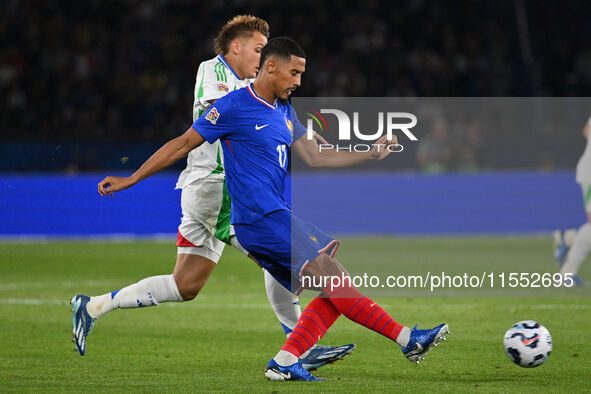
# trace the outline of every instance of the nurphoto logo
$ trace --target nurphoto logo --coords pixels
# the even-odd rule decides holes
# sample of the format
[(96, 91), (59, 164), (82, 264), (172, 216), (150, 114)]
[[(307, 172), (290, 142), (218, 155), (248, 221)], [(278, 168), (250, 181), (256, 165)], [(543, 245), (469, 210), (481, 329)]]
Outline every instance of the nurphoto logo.
[[(320, 129), (320, 132), (328, 129), (327, 123), (325, 117), (321, 114), (330, 114), (335, 116), (338, 124), (338, 144), (324, 143), (319, 144), (319, 151), (335, 149), (347, 151), (364, 152), (371, 150), (375, 146), (378, 150), (387, 149), (391, 152), (402, 152), (404, 148), (399, 142), (395, 145), (361, 143), (355, 144), (351, 144), (352, 134), (358, 139), (364, 141), (375, 141), (384, 135), (384, 128), (388, 139), (391, 140), (394, 131), (401, 131), (410, 141), (418, 141), (418, 138), (409, 130), (417, 125), (417, 118), (414, 114), (406, 112), (378, 112), (378, 124), (377, 131), (373, 132), (369, 132), (361, 131), (359, 125), (359, 112), (353, 112), (353, 119), (352, 123), (348, 114), (341, 110), (337, 109), (320, 109), (320, 111), (305, 112), (308, 117), (307, 122), (307, 139), (313, 139), (315, 131), (314, 128), (315, 123)], [(349, 143), (340, 143), (349, 141)]]

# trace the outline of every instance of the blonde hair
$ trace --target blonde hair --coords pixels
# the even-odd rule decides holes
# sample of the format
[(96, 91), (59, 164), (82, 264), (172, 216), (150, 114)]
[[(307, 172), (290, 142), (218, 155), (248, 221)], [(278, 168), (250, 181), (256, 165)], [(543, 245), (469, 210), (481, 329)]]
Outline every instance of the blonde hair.
[(227, 22), (220, 30), (214, 41), (214, 49), (217, 54), (224, 54), (228, 52), (231, 42), (237, 38), (243, 36), (250, 36), (255, 32), (259, 32), (268, 38), (269, 36), (269, 25), (265, 20), (251, 15), (237, 15)]

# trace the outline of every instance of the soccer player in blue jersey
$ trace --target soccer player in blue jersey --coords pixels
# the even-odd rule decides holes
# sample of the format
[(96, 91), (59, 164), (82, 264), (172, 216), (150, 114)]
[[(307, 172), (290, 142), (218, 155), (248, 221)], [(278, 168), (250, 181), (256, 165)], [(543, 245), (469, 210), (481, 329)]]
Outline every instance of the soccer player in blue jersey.
[[(304, 52), (296, 42), (286, 37), (279, 37), (269, 41), (262, 51), (259, 72), (255, 81), (247, 87), (235, 91), (218, 100), (185, 134), (167, 143), (129, 177), (108, 177), (99, 183), (99, 193), (104, 196), (129, 187), (174, 163), (206, 140), (210, 143), (219, 139), (223, 147), (228, 190), (232, 200), (231, 220), (239, 243), (256, 258), (257, 262), (293, 293), (300, 290), (302, 276), (312, 278), (311, 283), (320, 283), (326, 278), (348, 275), (346, 271), (334, 257), (339, 243), (313, 225), (294, 216), (284, 196), (289, 150), (291, 146), (315, 157), (318, 163), (337, 166), (356, 152), (313, 151), (303, 137), (305, 131), (286, 99), (300, 85), (306, 62)], [(312, 289), (322, 291), (306, 308), (292, 333), (282, 348), (268, 363), (265, 374), (270, 380), (320, 380), (303, 368), (298, 357), (316, 343), (341, 314), (354, 321), (396, 342), (410, 361), (417, 362), (450, 331), (446, 323), (427, 330), (411, 329), (397, 322), (374, 301), (362, 295), (350, 282), (345, 281), (338, 287), (327, 286)], [(374, 151), (367, 153), (383, 159), (388, 153), (383, 144), (395, 144), (395, 140), (389, 141), (383, 136), (374, 146)]]
[[(80, 354), (85, 355), (87, 336), (96, 320), (113, 310), (156, 306), (165, 302), (180, 302), (193, 300), (204, 286), (217, 264), (226, 245), (232, 245), (244, 254), (249, 255), (237, 242), (230, 221), (231, 201), (226, 189), (221, 144), (217, 140), (214, 144), (204, 143), (189, 153), (186, 167), (179, 177), (176, 188), (182, 189), (181, 201), (182, 217), (178, 231), (176, 263), (172, 274), (150, 276), (117, 290), (107, 292), (97, 296), (75, 295), (72, 300), (74, 342)], [(254, 80), (260, 63), (260, 53), (269, 36), (269, 25), (263, 19), (250, 15), (237, 15), (223, 26), (214, 40), (215, 57), (199, 64), (194, 91), (193, 121), (200, 117), (215, 101), (230, 92), (248, 85)], [(293, 331), (301, 315), (301, 309), (298, 297), (287, 290), (264, 269), (265, 288), (270, 303), (287, 337)], [(303, 366), (310, 371), (341, 359), (355, 349), (354, 343), (337, 346), (316, 345), (300, 357)], [(83, 320), (89, 321), (87, 325), (83, 324)]]

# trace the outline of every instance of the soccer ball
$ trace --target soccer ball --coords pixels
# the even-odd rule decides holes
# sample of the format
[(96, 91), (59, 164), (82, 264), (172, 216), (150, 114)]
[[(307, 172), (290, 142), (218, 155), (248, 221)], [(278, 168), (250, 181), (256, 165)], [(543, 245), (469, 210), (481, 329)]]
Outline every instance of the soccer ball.
[(535, 321), (529, 320), (525, 320), (516, 323), (505, 333), (504, 340), (504, 346), (505, 352), (511, 361), (520, 366), (526, 368), (537, 367), (546, 361), (550, 354), (552, 349), (552, 339), (548, 330), (543, 326)]

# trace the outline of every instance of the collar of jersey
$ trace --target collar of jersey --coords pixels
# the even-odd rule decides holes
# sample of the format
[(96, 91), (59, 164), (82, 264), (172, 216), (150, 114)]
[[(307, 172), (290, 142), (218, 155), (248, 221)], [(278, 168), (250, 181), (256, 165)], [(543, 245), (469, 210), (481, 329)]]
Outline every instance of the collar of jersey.
[(227, 62), (225, 58), (224, 58), (222, 54), (218, 55), (218, 60), (222, 62), (235, 76), (238, 79), (236, 80), (241, 80), (241, 79), (237, 74), (230, 66)]
[(252, 96), (257, 100), (269, 107), (273, 109), (276, 109), (276, 107), (257, 95), (254, 91), (253, 86), (252, 88), (253, 83), (251, 83), (248, 85), (248, 89)]

